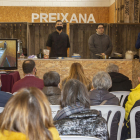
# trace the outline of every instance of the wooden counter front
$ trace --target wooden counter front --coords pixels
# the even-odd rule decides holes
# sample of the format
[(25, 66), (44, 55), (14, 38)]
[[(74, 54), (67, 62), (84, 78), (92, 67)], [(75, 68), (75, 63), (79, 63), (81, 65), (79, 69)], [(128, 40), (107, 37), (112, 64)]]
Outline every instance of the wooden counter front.
[[(51, 71), (55, 71), (59, 73), (61, 78), (61, 80), (68, 76), (71, 64), (75, 62), (81, 63), (84, 69), (84, 71), (87, 77), (92, 80), (94, 75), (98, 72), (101, 71), (106, 71), (106, 67), (111, 63), (115, 64), (119, 66), (119, 72), (129, 77), (130, 80), (132, 80), (133, 87), (137, 86), (138, 82), (137, 78), (139, 74), (140, 69), (140, 65), (139, 60), (135, 60), (117, 59), (80, 59), (73, 59), (69, 60), (65, 59), (34, 59), (34, 60), (36, 64), (37, 72), (37, 76), (42, 79), (43, 79), (44, 72), (45, 73)], [(18, 62), (18, 70), (20, 74), (21, 78), (25, 77), (24, 76), (22, 69), (22, 64), (25, 59), (19, 59)]]

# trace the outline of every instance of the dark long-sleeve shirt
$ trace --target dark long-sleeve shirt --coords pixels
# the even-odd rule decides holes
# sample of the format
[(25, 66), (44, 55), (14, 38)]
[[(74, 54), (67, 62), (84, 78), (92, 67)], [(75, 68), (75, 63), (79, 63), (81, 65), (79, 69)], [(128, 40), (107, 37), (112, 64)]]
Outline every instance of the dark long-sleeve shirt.
[(93, 59), (95, 59), (99, 57), (95, 55), (97, 54), (104, 53), (107, 55), (110, 55), (112, 51), (112, 43), (108, 35), (103, 34), (103, 35), (94, 34), (90, 36), (89, 41), (88, 39), (89, 48), (93, 55), (92, 56)]
[(67, 57), (67, 48), (68, 48), (70, 47), (69, 38), (67, 34), (63, 32), (60, 33), (60, 34), (56, 31), (52, 33), (51, 33), (48, 38), (46, 46), (51, 47), (50, 57)]
[(140, 34), (139, 32), (138, 37), (135, 47), (138, 49), (140, 48)]

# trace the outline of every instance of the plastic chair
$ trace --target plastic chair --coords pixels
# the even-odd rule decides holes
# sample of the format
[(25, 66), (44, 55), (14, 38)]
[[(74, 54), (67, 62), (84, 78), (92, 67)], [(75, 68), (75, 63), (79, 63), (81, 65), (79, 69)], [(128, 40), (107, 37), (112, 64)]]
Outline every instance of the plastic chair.
[(128, 140), (140, 140), (140, 138), (135, 138), (133, 139), (125, 139)]
[(121, 138), (121, 132), (122, 128), (125, 115), (125, 109), (124, 108), (120, 106), (110, 105), (99, 105), (97, 106), (90, 106), (90, 109), (94, 109), (100, 111), (101, 111), (102, 115), (103, 118), (107, 121), (108, 112), (111, 111), (110, 118), (109, 116), (108, 123), (108, 127), (109, 136), (110, 138), (111, 127), (111, 123), (112, 125), (113, 118), (116, 112), (119, 111), (121, 114), (119, 125), (118, 130), (117, 136), (117, 140), (120, 140)]
[[(114, 92), (109, 92), (115, 95), (119, 100), (120, 101), (120, 105), (123, 106), (124, 101), (127, 95), (128, 96), (130, 92), (131, 91), (112, 91)], [(122, 98), (121, 100), (121, 96), (123, 96)]]
[(80, 136), (60, 136), (61, 140), (101, 140), (101, 139), (94, 137)]
[(140, 111), (140, 106), (133, 108), (130, 113), (130, 118), (131, 132), (131, 138), (136, 138), (136, 127), (135, 116), (138, 111)]
[(0, 113), (2, 113), (4, 109), (4, 107), (0, 107)]
[(54, 117), (57, 113), (57, 111), (61, 109), (60, 105), (50, 105), (52, 111), (52, 115), (53, 119)]

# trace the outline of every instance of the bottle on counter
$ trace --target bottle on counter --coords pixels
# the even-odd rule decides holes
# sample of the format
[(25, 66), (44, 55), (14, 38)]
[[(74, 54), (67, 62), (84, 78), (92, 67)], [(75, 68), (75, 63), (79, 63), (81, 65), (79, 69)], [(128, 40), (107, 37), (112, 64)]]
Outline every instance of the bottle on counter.
[(39, 60), (40, 59), (44, 58), (44, 56), (41, 48), (40, 51), (38, 55)]

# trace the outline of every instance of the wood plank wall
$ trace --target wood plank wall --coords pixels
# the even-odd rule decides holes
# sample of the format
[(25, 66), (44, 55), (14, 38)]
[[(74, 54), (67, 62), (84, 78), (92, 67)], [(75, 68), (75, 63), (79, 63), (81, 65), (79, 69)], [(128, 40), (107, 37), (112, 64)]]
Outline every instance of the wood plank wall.
[(135, 44), (138, 36), (138, 34), (140, 31), (140, 24), (110, 24), (110, 28), (109, 35), (112, 41), (113, 46), (113, 50), (112, 53), (114, 52), (118, 52), (123, 54), (123, 57), (125, 57), (125, 52), (129, 50), (131, 50), (137, 52), (138, 55), (138, 49), (135, 48)]
[[(37, 55), (38, 54), (40, 49), (42, 49), (46, 48), (46, 45), (48, 37), (49, 34), (55, 31), (55, 23), (29, 23), (29, 40), (28, 55), (32, 55), (33, 54)], [(67, 33), (66, 32), (66, 24), (63, 24), (63, 32)]]
[(116, 17), (115, 15), (116, 20), (114, 20), (118, 23), (140, 23), (140, 0), (115, 0), (115, 9)]
[[(96, 33), (96, 28), (98, 24), (78, 24), (74, 23), (73, 25), (71, 22), (70, 27), (70, 46), (71, 44), (70, 52), (70, 56), (74, 54), (72, 53), (76, 53), (80, 54), (81, 58), (87, 59), (91, 57), (92, 53), (91, 55), (90, 52), (88, 44), (88, 40), (91, 35)], [(104, 24), (105, 28), (105, 34), (108, 34), (108, 25), (106, 24)]]
[[(22, 44), (23, 48), (27, 49), (28, 55), (37, 54), (38, 54), (40, 49), (42, 49), (46, 48), (46, 44), (48, 37), (48, 35), (54, 31), (55, 31), (55, 23), (27, 23), (21, 22), (23, 23), (0, 23), (0, 37), (1, 39), (6, 38), (16, 38), (22, 40)], [(109, 35), (112, 41), (113, 47), (113, 52), (117, 52), (122, 53), (124, 57), (126, 50), (130, 50), (138, 52), (138, 51), (139, 50), (135, 49), (135, 45), (137, 38), (138, 34), (140, 31), (140, 24), (134, 23), (136, 24), (126, 24), (128, 23), (123, 24), (117, 23), (113, 23), (109, 24), (105, 23), (105, 34)], [(82, 58), (86, 59), (90, 58), (90, 53), (88, 44), (88, 40), (91, 35), (95, 33), (96, 33), (96, 28), (97, 24), (90, 23), (88, 24), (80, 23), (82, 24), (76, 23), (70, 23), (68, 29), (66, 23), (64, 23), (64, 27), (63, 31), (69, 34), (71, 47), (70, 50), (70, 56), (74, 53), (78, 53), (80, 54)]]
[(12, 39), (16, 39), (14, 38), (22, 40), (22, 46), (23, 48), (27, 48), (27, 23), (22, 23), (24, 22), (20, 23), (11, 23), (7, 22), (9, 23), (0, 23), (0, 39), (10, 38)]
[[(117, 24), (114, 23), (110, 24), (104, 24), (105, 26), (105, 34), (109, 35), (112, 41), (113, 47), (112, 55), (115, 52), (122, 53), (123, 55), (124, 58), (125, 56), (125, 52), (129, 50), (135, 51), (138, 55), (138, 51), (135, 47), (135, 45), (138, 35), (138, 34), (140, 31), (140, 24)], [(90, 58), (92, 54), (90, 54), (88, 43), (88, 40), (91, 35), (96, 33), (96, 28), (97, 24), (70, 24), (70, 42), (71, 46), (70, 53), (70, 57), (73, 53), (77, 53), (81, 55), (81, 58), (86, 59)]]

